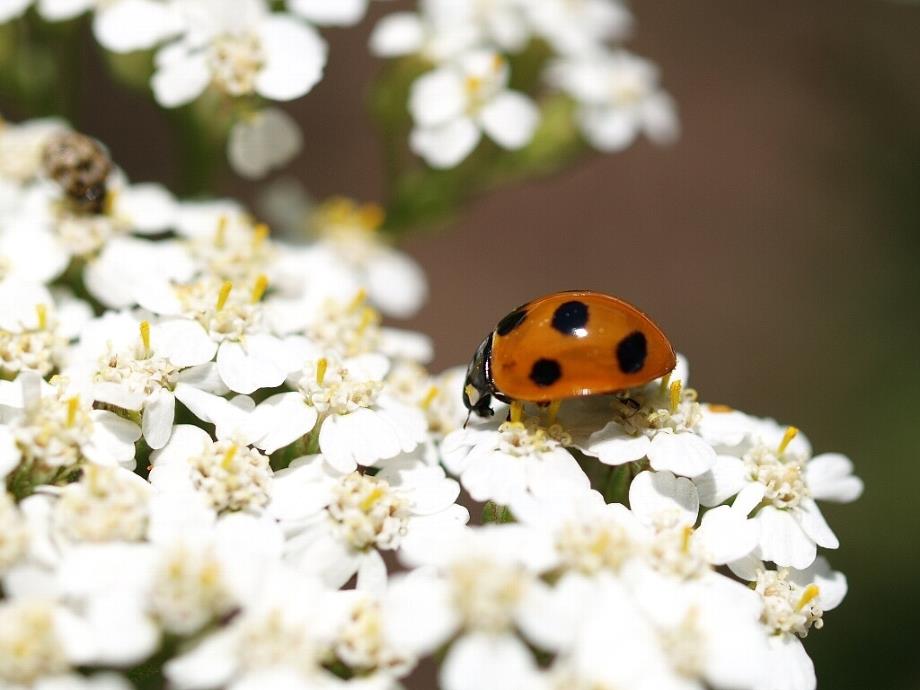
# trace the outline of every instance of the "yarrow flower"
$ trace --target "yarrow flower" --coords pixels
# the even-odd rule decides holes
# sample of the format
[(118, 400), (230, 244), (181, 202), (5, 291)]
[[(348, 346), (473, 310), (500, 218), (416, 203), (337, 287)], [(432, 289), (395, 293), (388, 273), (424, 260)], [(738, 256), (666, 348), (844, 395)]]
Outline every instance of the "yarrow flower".
[(535, 104), (525, 95), (507, 88), (509, 77), (509, 65), (500, 54), (488, 51), (475, 51), (459, 57), (455, 61), (421, 77), (413, 86), (409, 107), (416, 125), (411, 136), (411, 147), (431, 165), (438, 168), (452, 168), (469, 155), (478, 144), (483, 132), (498, 145), (507, 149), (520, 149), (531, 140), (539, 120), (539, 113)]
[[(280, 688), (397, 688), (417, 664), (434, 664), (443, 690), (516, 689), (814, 690), (817, 678), (803, 641), (822, 628), (847, 591), (820, 551), (840, 545), (817, 502), (856, 500), (864, 488), (849, 459), (837, 453), (814, 454), (805, 436), (794, 428), (706, 402), (689, 381), (684, 357), (669, 375), (627, 390), (539, 404), (505, 399), (471, 416), (464, 367), (434, 373), (432, 340), (386, 320), (415, 314), (428, 291), (421, 268), (390, 241), (388, 233), (414, 211), (397, 202), (386, 208), (336, 196), (312, 208), (301, 194), (271, 228), (232, 199), (178, 201), (162, 186), (129, 184), (101, 144), (54, 121), (0, 126), (0, 620), (0, 687), (18, 690), (124, 690), (143, 670), (178, 690)], [(406, 59), (396, 69), (410, 98), (412, 145), (433, 167), (451, 167), (473, 155), (456, 180), (501, 151), (535, 147), (508, 159), (516, 164), (544, 155), (540, 118), (576, 115), (587, 141), (601, 148), (621, 148), (639, 133), (662, 134), (668, 105), (651, 66), (611, 47), (628, 29), (631, 17), (616, 1), (424, 0), (417, 13), (394, 15), (378, 28), (372, 43)], [(113, 50), (156, 49), (155, 91), (168, 105), (224, 103), (231, 160), (253, 178), (278, 166), (299, 147), (299, 131), (265, 100), (290, 99), (312, 88), (325, 62), (325, 45), (311, 25), (351, 25), (365, 15), (367, 1), (266, 3), (261, 0), (216, 0), (85, 0), (69, 11), (91, 11), (97, 33), (149, 15), (150, 25), (111, 39)], [(455, 183), (455, 173), (435, 173), (409, 160), (408, 188)], [(526, 81), (510, 69), (533, 59), (532, 82), (551, 82), (539, 102), (509, 87)], [(62, 9), (64, 2), (40, 0), (37, 10)], [(567, 121), (565, 148), (579, 143)]]

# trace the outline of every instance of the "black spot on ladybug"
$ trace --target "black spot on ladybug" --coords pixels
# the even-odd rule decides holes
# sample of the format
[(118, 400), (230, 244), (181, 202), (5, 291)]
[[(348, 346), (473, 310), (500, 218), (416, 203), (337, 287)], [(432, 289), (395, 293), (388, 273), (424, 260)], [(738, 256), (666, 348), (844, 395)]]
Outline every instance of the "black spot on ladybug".
[(647, 355), (647, 341), (645, 335), (639, 331), (635, 331), (621, 340), (616, 348), (616, 355), (620, 370), (624, 373), (631, 374), (639, 372), (644, 365)]
[(498, 324), (496, 329), (497, 335), (504, 336), (510, 333), (522, 323), (527, 318), (527, 310), (523, 307), (519, 307), (504, 317)]
[(560, 378), (562, 373), (560, 365), (556, 360), (542, 358), (536, 361), (531, 368), (530, 378), (536, 385), (545, 387), (552, 385)]
[(587, 325), (589, 316), (587, 305), (580, 301), (574, 300), (563, 303), (555, 311), (552, 320), (552, 327), (564, 335), (571, 335), (581, 337), (586, 336), (585, 326)]

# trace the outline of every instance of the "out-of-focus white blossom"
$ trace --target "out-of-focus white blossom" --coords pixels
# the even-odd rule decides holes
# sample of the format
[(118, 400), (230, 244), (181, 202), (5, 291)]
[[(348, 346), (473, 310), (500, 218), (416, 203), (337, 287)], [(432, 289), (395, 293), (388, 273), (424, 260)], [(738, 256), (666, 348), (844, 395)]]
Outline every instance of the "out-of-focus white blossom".
[(297, 123), (283, 111), (277, 108), (266, 108), (240, 120), (232, 127), (228, 142), (228, 159), (233, 169), (243, 177), (254, 179), (263, 177), (274, 169), (282, 167), (295, 157), (302, 147), (303, 137)]
[(156, 56), (156, 71), (151, 82), (157, 101), (165, 107), (178, 107), (194, 100), (209, 86), (228, 96), (237, 97), (256, 94), (272, 100), (284, 101), (295, 99), (309, 92), (321, 78), (326, 60), (327, 46), (316, 31), (291, 15), (271, 12), (265, 0), (186, 0), (183, 4), (188, 30), (181, 39), (160, 49)]
[(478, 145), (484, 133), (500, 147), (512, 150), (522, 148), (531, 140), (539, 122), (539, 109), (527, 95), (508, 89), (509, 69), (507, 61), (498, 53), (484, 50), (469, 53), (421, 77), (413, 84), (409, 106), (415, 125), (410, 139), (412, 148), (434, 168), (452, 168), (466, 158)]
[(624, 51), (610, 53), (591, 54), (559, 61), (549, 72), (550, 82), (574, 98), (578, 106), (577, 118), (584, 134), (591, 145), (604, 152), (619, 151), (629, 146), (643, 132), (655, 142), (668, 143), (675, 139), (679, 130), (674, 105), (670, 97), (661, 90), (658, 84), (658, 71), (651, 63)]

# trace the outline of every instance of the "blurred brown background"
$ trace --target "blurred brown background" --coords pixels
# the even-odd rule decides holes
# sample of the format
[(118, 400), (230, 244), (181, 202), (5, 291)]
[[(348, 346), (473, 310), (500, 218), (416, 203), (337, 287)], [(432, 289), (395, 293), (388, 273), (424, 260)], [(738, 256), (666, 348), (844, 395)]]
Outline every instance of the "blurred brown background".
[[(659, 0), (635, 5), (639, 30), (629, 47), (660, 64), (665, 85), (679, 104), (684, 133), (678, 145), (663, 150), (643, 142), (623, 154), (593, 158), (562, 175), (506, 190), (481, 200), (447, 230), (409, 239), (406, 247), (425, 266), (431, 283), (430, 303), (410, 325), (434, 336), (438, 351), (437, 368), (466, 361), (485, 332), (511, 307), (548, 291), (587, 287), (621, 295), (653, 314), (691, 363), (693, 383), (704, 398), (797, 424), (811, 437), (817, 451), (838, 450), (853, 457), (868, 489), (860, 503), (826, 510), (844, 546), (831, 561), (850, 576), (850, 597), (808, 641), (823, 688), (920, 688), (916, 625), (920, 609), (920, 524), (916, 509), (920, 487), (920, 361), (918, 353), (920, 276), (920, 5), (876, 0), (780, 0), (770, 3), (742, 3), (735, 0)], [(366, 86), (380, 66), (368, 57), (365, 42), (372, 20), (398, 3), (380, 3), (360, 29), (327, 31), (332, 48), (327, 77), (317, 89), (290, 109), (305, 127), (305, 150), (291, 170), (316, 197), (343, 193), (367, 200), (379, 199), (383, 190), (379, 150), (364, 109)], [(86, 44), (80, 126), (109, 144), (118, 160), (135, 180), (178, 180), (167, 117), (145, 96), (112, 89), (90, 43)], [(227, 177), (221, 191), (253, 201), (257, 187)], [(0, 99), (0, 109), (16, 116), (16, 104)]]

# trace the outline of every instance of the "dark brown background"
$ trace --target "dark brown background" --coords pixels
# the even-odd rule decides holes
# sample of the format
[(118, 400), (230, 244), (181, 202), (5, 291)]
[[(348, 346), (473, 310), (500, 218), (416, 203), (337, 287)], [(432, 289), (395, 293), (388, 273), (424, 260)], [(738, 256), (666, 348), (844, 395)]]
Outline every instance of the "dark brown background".
[[(868, 487), (859, 504), (827, 509), (844, 546), (831, 560), (850, 576), (850, 597), (808, 641), (825, 688), (920, 688), (917, 641), (920, 540), (916, 507), (920, 493), (920, 378), (917, 307), (920, 206), (920, 6), (875, 0), (783, 0), (753, 4), (734, 0), (660, 0), (637, 4), (638, 32), (630, 47), (660, 64), (665, 84), (679, 104), (684, 133), (678, 145), (660, 150), (644, 142), (623, 154), (594, 158), (560, 176), (509, 189), (477, 202), (449, 231), (414, 237), (405, 246), (426, 268), (432, 285), (430, 302), (411, 325), (435, 337), (439, 367), (465, 361), (484, 333), (511, 307), (547, 291), (586, 287), (619, 294), (653, 314), (692, 364), (693, 382), (703, 397), (798, 424), (821, 450), (839, 450), (852, 456)], [(377, 200), (383, 187), (376, 139), (363, 110), (366, 86), (379, 67), (364, 48), (370, 20), (359, 29), (328, 31), (333, 50), (326, 80), (291, 109), (306, 130), (306, 148), (291, 170), (316, 197), (342, 193)], [(114, 90), (89, 46), (80, 67), (86, 73), (79, 125), (110, 144), (116, 158), (135, 179), (178, 180), (167, 120), (146, 96)], [(257, 187), (227, 178), (221, 191), (252, 200)], [(17, 104), (0, 100), (0, 106), (16, 114)]]

